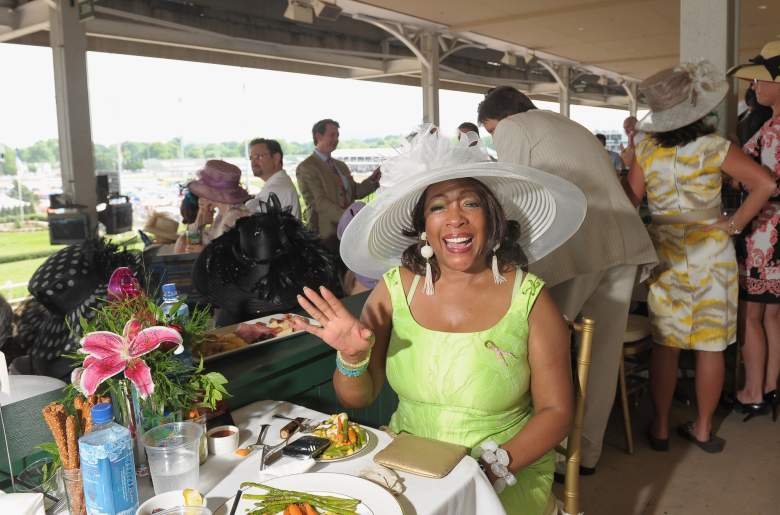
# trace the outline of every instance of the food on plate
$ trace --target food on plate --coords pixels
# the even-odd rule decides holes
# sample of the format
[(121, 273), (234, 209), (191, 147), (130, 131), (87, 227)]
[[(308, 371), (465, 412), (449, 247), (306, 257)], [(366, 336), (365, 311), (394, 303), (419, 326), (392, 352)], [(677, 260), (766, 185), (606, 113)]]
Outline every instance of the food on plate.
[(313, 431), (312, 435), (327, 438), (331, 441), (331, 445), (320, 455), (320, 459), (327, 460), (336, 459), (349, 456), (362, 449), (367, 443), (367, 432), (358, 424), (349, 420), (346, 413), (340, 413), (331, 416), (322, 423)]
[(203, 357), (206, 357), (226, 352), (247, 346), (249, 344), (243, 339), (232, 332), (219, 335), (215, 334), (206, 334), (201, 349), (201, 353)]
[(321, 513), (314, 508), (308, 503), (301, 504), (291, 504), (286, 507), (283, 515), (317, 515)]
[(251, 449), (247, 448), (239, 448), (234, 451), (234, 454), (240, 457), (245, 457), (249, 455), (251, 451)]
[[(189, 488), (187, 488), (182, 491), (182, 499), (181, 504), (176, 503), (175, 505), (166, 507), (156, 508), (151, 511), (152, 514), (160, 513), (180, 506), (185, 508), (194, 507), (200, 507), (205, 505), (203, 497), (199, 491)], [(193, 512), (196, 510), (185, 510), (185, 513), (189, 511)], [(169, 502), (177, 502), (173, 500)]]
[(277, 335), (276, 330), (261, 322), (256, 322), (252, 323), (241, 323), (234, 333), (241, 338), (247, 343), (251, 343), (276, 337)]
[(284, 314), (282, 319), (273, 319), (268, 323), (268, 327), (273, 329), (277, 332), (276, 336), (283, 336), (294, 333), (296, 330), (294, 329), (292, 321), (293, 317), (289, 314)]
[(203, 506), (203, 498), (199, 491), (189, 488), (183, 489), (184, 506)]
[(227, 352), (241, 348), (253, 343), (291, 334), (296, 332), (292, 324), (293, 315), (286, 314), (282, 315), (276, 315), (267, 322), (245, 322), (238, 325), (234, 331), (221, 334), (215, 333), (207, 334), (204, 338), (200, 352), (203, 357), (207, 357)]
[(346, 498), (309, 494), (310, 493), (278, 489), (258, 483), (246, 482), (241, 484), (241, 489), (252, 487), (265, 490), (265, 494), (244, 493), (241, 499), (254, 500), (256, 509), (247, 511), (247, 515), (273, 515), (280, 513), (287, 515), (312, 515), (316, 514), (357, 515), (355, 510), (360, 503), (359, 499)]

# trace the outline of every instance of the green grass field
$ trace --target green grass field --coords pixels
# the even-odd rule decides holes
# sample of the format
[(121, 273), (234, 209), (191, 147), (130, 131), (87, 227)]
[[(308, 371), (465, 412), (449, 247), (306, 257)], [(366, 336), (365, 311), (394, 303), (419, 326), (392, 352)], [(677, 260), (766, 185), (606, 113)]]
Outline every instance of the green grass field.
[(6, 289), (6, 284), (13, 283), (27, 282), (37, 268), (44, 262), (46, 258), (38, 258), (8, 263), (0, 264), (0, 292), (8, 299), (23, 297), (29, 295), (26, 286), (21, 286), (10, 289)]
[(41, 252), (49, 250), (53, 252), (63, 247), (50, 245), (48, 231), (44, 230), (39, 231), (25, 232), (4, 232), (0, 233), (0, 257), (27, 254)]

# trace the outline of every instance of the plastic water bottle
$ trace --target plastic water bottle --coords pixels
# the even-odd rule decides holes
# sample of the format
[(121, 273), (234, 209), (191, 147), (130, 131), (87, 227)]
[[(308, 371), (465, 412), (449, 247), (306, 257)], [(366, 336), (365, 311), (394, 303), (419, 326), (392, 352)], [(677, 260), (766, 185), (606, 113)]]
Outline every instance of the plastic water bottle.
[(127, 428), (113, 422), (112, 404), (102, 403), (94, 406), (91, 411), (94, 426), (92, 430), (79, 439), (79, 448), (83, 486), (87, 511), (88, 515), (134, 515), (139, 505), (135, 469), (133, 457), (133, 444), (130, 432)]
[(167, 283), (162, 286), (163, 301), (159, 306), (170, 323), (177, 319), (183, 321), (189, 317), (189, 309), (186, 303), (181, 302), (174, 315), (171, 312), (180, 300), (178, 297), (175, 283)]

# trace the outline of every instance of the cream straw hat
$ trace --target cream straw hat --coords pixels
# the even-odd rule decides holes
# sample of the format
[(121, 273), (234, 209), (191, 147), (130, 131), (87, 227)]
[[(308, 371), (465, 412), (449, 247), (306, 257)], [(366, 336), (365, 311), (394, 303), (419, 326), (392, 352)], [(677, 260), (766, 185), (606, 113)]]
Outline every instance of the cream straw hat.
[(708, 60), (697, 63), (683, 63), (675, 67), (662, 70), (640, 83), (639, 90), (644, 95), (650, 110), (637, 124), (636, 129), (646, 132), (668, 132), (686, 126), (706, 116), (722, 102), (728, 91), (728, 85), (723, 73), (719, 72)]

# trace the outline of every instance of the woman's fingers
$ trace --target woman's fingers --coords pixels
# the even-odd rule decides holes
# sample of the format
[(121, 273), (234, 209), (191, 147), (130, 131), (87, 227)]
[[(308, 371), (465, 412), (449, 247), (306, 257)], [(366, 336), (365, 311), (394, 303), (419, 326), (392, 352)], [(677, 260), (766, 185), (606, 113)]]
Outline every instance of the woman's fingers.
[(319, 322), (323, 325), (329, 320), (320, 312), (320, 310), (305, 297), (299, 294), (297, 298), (299, 305), (313, 318)]
[(307, 298), (311, 303), (315, 305), (318, 310), (326, 317), (326, 320), (330, 320), (336, 317), (335, 313), (328, 302), (324, 299), (314, 290), (305, 286), (304, 293)]
[(338, 317), (352, 317), (351, 313), (347, 310), (341, 302), (329, 289), (324, 286), (320, 286), (320, 292), (324, 300), (328, 303), (334, 314)]
[(292, 323), (295, 330), (300, 331), (302, 330), (310, 333), (322, 339), (323, 328), (309, 323), (305, 318), (298, 316), (292, 316)]

